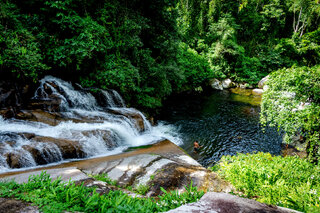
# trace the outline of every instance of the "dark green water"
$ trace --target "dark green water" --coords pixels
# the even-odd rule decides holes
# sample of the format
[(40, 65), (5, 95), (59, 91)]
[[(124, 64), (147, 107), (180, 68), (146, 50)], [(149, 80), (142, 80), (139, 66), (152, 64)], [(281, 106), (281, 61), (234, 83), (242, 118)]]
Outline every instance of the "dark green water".
[[(268, 128), (263, 132), (259, 122), (260, 105), (259, 107), (260, 98), (255, 96), (248, 96), (236, 94), (226, 91), (214, 92), (208, 94), (188, 95), (171, 97), (165, 104), (163, 111), (161, 112), (160, 119), (177, 127), (183, 142), (182, 148), (186, 150), (190, 155), (199, 161), (202, 165), (207, 166), (211, 165), (218, 161), (224, 155), (234, 155), (239, 152), (244, 153), (249, 153), (257, 151), (269, 152), (276, 155), (280, 154), (282, 138), (275, 129)], [(197, 153), (193, 153), (193, 143), (196, 139), (204, 147)]]

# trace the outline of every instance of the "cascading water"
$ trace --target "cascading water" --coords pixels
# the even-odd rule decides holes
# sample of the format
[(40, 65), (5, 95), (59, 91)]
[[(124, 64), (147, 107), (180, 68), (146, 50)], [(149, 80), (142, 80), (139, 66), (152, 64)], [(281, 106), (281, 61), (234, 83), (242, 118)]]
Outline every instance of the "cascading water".
[(105, 90), (101, 90), (102, 94), (103, 94), (106, 101), (109, 107), (125, 107), (125, 104), (122, 98), (118, 92), (114, 90), (107, 91)]
[[(35, 110), (23, 111), (25, 114), (29, 115), (30, 119), (19, 120), (17, 119), (3, 119), (0, 115), (0, 173), (23, 167), (33, 167), (44, 164), (61, 162), (67, 159), (74, 159), (88, 157), (116, 154), (131, 146), (137, 146), (149, 144), (166, 138), (177, 144), (182, 142), (174, 133), (173, 126), (161, 124), (153, 128), (143, 114), (137, 110), (132, 108), (126, 108), (123, 100), (119, 94), (113, 90), (101, 90), (99, 98), (104, 100), (105, 105), (102, 105), (89, 91), (82, 89), (76, 89), (69, 83), (49, 75), (40, 81), (40, 87), (35, 91), (34, 100), (50, 100), (55, 99), (59, 100), (59, 108), (58, 112), (51, 112)], [(37, 117), (39, 114), (46, 117)], [(49, 122), (54, 119), (54, 123)]]

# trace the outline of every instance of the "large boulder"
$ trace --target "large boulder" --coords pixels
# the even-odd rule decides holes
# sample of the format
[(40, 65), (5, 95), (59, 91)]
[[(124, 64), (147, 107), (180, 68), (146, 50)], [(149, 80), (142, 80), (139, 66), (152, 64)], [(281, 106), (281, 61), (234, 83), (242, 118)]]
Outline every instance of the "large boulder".
[(263, 89), (265, 85), (269, 77), (270, 76), (267, 76), (263, 78), (259, 81), (258, 86), (258, 88), (262, 89), (262, 87)]
[(226, 79), (222, 81), (222, 85), (224, 89), (226, 89), (230, 88), (235, 87), (235, 83), (230, 80), (232, 79)]
[(294, 210), (260, 203), (254, 200), (243, 198), (238, 197), (233, 195), (224, 193), (208, 192), (197, 202), (184, 205), (172, 210), (168, 211), (168, 213), (188, 213), (201, 212), (224, 213), (255, 213), (253, 212), (260, 213), (300, 213)]
[(263, 89), (253, 89), (252, 92), (253, 95), (260, 96), (263, 94)]
[(223, 87), (222, 82), (217, 79), (213, 78), (215, 79), (211, 79), (209, 82), (210, 86), (214, 89), (219, 90), (223, 90)]

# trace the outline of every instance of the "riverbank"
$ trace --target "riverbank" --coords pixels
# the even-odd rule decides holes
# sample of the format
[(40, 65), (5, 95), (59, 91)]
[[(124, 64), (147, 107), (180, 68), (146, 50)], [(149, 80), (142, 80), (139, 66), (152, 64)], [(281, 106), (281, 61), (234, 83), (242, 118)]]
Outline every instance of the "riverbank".
[(312, 213), (316, 212), (320, 212), (320, 166), (315, 164), (310, 163), (307, 159), (303, 159), (296, 156), (288, 156), (284, 157), (280, 156), (273, 156), (269, 153), (260, 153), (248, 154), (239, 154), (235, 156), (224, 156), (212, 170), (217, 172), (220, 176), (222, 178), (230, 182), (237, 190), (236, 195), (256, 200), (260, 202), (289, 208), (304, 212), (308, 212)]
[[(45, 212), (79, 211), (83, 212), (102, 211), (112, 208), (116, 212), (163, 212), (187, 204), (171, 212), (179, 212), (182, 208), (185, 213), (192, 210), (206, 211), (229, 212), (221, 210), (233, 208), (233, 212), (279, 212), (287, 213), (296, 211), (281, 208), (260, 203), (256, 201), (257, 197), (251, 196), (254, 200), (245, 199), (223, 193), (212, 193), (216, 192), (232, 192), (242, 196), (245, 195), (245, 190), (237, 190), (218, 176), (230, 179), (222, 173), (224, 166), (220, 167), (217, 173), (204, 168), (191, 158), (181, 149), (169, 141), (163, 141), (149, 147), (118, 155), (70, 163), (62, 165), (17, 173), (2, 174), (2, 180), (14, 180), (23, 185), (12, 183), (0, 182), (0, 197), (12, 197), (33, 203)], [(15, 200), (2, 198), (4, 208), (13, 203), (23, 209), (29, 208), (30, 203), (22, 203)], [(246, 173), (242, 173), (241, 179), (246, 180)], [(205, 191), (210, 192), (203, 196)], [(229, 173), (233, 169), (227, 169)], [(64, 182), (70, 183), (65, 186)], [(249, 165), (244, 162), (244, 166)], [(71, 181), (76, 181), (73, 185)]]

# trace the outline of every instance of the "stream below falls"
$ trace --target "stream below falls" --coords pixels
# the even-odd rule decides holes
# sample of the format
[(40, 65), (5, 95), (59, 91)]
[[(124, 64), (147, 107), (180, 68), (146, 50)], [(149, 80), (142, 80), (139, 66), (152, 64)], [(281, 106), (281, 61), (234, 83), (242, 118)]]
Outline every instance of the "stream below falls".
[[(168, 124), (175, 126), (179, 135), (183, 142), (181, 147), (204, 166), (209, 166), (214, 164), (224, 155), (234, 155), (239, 152), (242, 153), (249, 153), (257, 151), (268, 152), (275, 155), (279, 155), (281, 151), (282, 136), (273, 128), (266, 128), (264, 132), (259, 123), (260, 103), (262, 97), (249, 95), (252, 91), (246, 90), (233, 89), (234, 93), (228, 90), (220, 91), (215, 91), (205, 94), (181, 95), (169, 98), (166, 102), (160, 115), (159, 119), (164, 121)], [(193, 150), (193, 141), (198, 141), (202, 147), (196, 154)]]
[[(98, 90), (92, 91), (51, 76), (47, 76), (39, 82), (39, 86), (27, 107), (16, 112), (13, 117), (0, 116), (0, 173), (22, 170), (82, 159), (118, 154), (131, 148), (155, 143), (162, 140), (167, 139), (184, 149), (204, 166), (209, 166), (215, 163), (224, 155), (233, 155), (239, 152), (246, 153), (256, 151), (262, 151), (280, 155), (282, 138), (275, 129), (267, 128), (264, 133), (259, 125), (260, 97), (238, 94), (228, 91), (205, 93), (194, 95), (182, 95), (169, 98), (166, 102), (160, 115), (156, 126), (152, 126), (141, 112), (133, 108), (127, 108), (119, 93), (113, 90)], [(203, 146), (198, 153), (193, 153), (193, 143), (196, 139)], [(243, 93), (251, 93), (248, 89)]]

